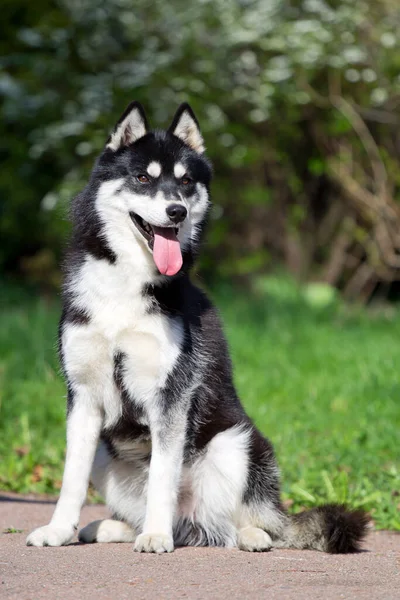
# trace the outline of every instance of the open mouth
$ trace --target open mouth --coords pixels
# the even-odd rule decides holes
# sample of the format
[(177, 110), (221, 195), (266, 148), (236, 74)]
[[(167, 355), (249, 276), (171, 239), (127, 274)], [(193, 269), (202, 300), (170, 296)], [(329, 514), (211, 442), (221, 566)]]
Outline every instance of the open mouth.
[(155, 230), (170, 230), (174, 232), (175, 236), (179, 235), (178, 234), (178, 228), (174, 227), (164, 228), (152, 226), (138, 215), (130, 211), (130, 216), (133, 222), (143, 237), (146, 239), (151, 250), (153, 250), (154, 246), (154, 238)]
[(153, 253), (153, 259), (158, 269), (161, 274), (171, 276), (176, 274), (182, 266), (183, 260), (179, 241), (177, 237), (178, 232), (178, 228), (174, 227), (160, 227), (151, 225), (135, 213), (130, 212), (131, 219), (142, 236), (147, 242), (148, 246)]

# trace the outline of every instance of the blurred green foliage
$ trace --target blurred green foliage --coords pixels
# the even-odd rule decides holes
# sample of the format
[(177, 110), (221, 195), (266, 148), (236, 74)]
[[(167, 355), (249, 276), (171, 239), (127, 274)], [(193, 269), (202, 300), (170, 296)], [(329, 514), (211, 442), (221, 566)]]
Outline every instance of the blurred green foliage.
[[(257, 277), (254, 290), (226, 285), (213, 285), (212, 295), (221, 312), (232, 355), (236, 387), (246, 409), (260, 429), (274, 444), (282, 474), (283, 497), (293, 511), (327, 502), (347, 502), (354, 507), (362, 507), (370, 511), (378, 528), (400, 530), (400, 471), (398, 444), (400, 421), (400, 344), (400, 311), (398, 306), (386, 306), (382, 309), (348, 306), (331, 289), (312, 284), (300, 288), (286, 277)], [(60, 375), (56, 352), (56, 336), (59, 305), (54, 297), (37, 297), (26, 290), (7, 285), (0, 288), (0, 302), (3, 318), (0, 334), (0, 489), (18, 492), (59, 493), (65, 452), (65, 385)]]
[(217, 176), (213, 189), (216, 206), (202, 266), (205, 274), (231, 275), (263, 272), (279, 259), (293, 271), (315, 268), (324, 260), (324, 250), (311, 245), (326, 210), (326, 200), (333, 191), (326, 159), (343, 151), (343, 141), (349, 142), (360, 179), (369, 171), (365, 151), (349, 119), (326, 98), (347, 97), (368, 125), (390, 176), (391, 192), (398, 199), (400, 178), (396, 155), (399, 149), (399, 123), (395, 112), (400, 99), (400, 55), (396, 47), (400, 16), (398, 0), (302, 0), (185, 0), (165, 1), (94, 0), (3, 0), (0, 45), (1, 60), (0, 91), (1, 96), (0, 149), (3, 166), (0, 172), (0, 268), (28, 273), (30, 278), (57, 284), (56, 267), (68, 225), (66, 217), (69, 199), (83, 186), (92, 164), (114, 122), (130, 100), (137, 99), (145, 105), (155, 126), (167, 125), (179, 101), (189, 101), (199, 117)]

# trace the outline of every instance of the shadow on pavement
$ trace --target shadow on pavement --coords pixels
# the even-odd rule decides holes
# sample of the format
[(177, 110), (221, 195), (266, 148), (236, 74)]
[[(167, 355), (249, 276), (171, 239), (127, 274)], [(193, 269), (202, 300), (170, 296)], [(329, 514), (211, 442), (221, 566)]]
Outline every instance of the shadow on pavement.
[(57, 499), (57, 498), (52, 499), (48, 498), (34, 497), (20, 497), (12, 495), (6, 495), (0, 493), (0, 502), (9, 502), (39, 504), (55, 504)]

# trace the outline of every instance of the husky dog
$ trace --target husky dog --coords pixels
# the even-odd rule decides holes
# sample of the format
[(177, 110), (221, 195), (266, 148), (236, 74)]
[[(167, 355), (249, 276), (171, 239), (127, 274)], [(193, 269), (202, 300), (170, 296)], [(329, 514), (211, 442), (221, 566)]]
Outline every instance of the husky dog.
[(228, 350), (217, 312), (204, 293), (191, 282), (189, 272), (199, 248), (209, 209), (210, 162), (204, 156), (204, 144), (195, 115), (187, 104), (180, 106), (168, 131), (150, 131), (142, 106), (134, 101), (122, 115), (94, 167), (88, 186), (74, 201), (72, 209), (73, 233), (64, 268), (63, 309), (59, 331), (60, 356), (68, 387), (67, 432), (67, 452), (61, 494), (50, 524), (35, 530), (26, 538), (29, 546), (58, 546), (70, 543), (78, 526), (81, 508), (86, 498), (89, 477), (104, 498), (114, 518), (91, 523), (78, 533), (82, 542), (133, 542), (136, 552), (172, 552), (175, 545), (238, 547), (248, 551), (266, 551), (274, 547), (308, 548), (334, 553), (356, 551), (366, 531), (368, 519), (362, 511), (347, 511), (343, 505), (327, 505), (293, 516), (287, 515), (280, 500), (278, 468), (271, 443), (256, 429), (244, 411), (234, 387)]

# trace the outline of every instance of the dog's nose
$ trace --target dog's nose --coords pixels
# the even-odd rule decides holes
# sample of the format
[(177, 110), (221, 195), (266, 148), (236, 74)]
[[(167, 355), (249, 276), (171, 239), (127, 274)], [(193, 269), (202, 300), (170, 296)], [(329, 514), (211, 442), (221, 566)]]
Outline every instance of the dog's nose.
[(168, 215), (173, 222), (177, 224), (181, 222), (186, 218), (187, 214), (187, 210), (184, 206), (177, 204), (172, 204), (167, 207), (166, 211)]

